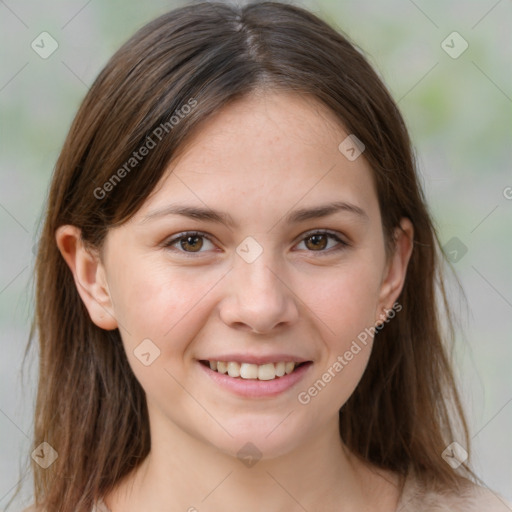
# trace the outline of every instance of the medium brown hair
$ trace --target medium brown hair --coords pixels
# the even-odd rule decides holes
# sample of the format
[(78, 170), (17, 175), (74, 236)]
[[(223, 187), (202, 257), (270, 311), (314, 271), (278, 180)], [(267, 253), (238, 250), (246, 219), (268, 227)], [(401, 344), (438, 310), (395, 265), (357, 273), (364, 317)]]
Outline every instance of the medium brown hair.
[[(118, 330), (107, 331), (95, 326), (79, 296), (71, 272), (57, 248), (55, 234), (58, 227), (69, 223), (80, 228), (84, 242), (99, 249), (110, 227), (121, 224), (134, 215), (154, 189), (168, 165), (202, 121), (228, 103), (258, 89), (293, 92), (323, 103), (338, 117), (340, 124), (366, 144), (364, 156), (372, 167), (388, 249), (393, 247), (392, 233), (402, 217), (410, 218), (414, 227), (414, 246), (403, 290), (398, 298), (403, 310), (378, 333), (366, 371), (354, 393), (340, 411), (340, 436), (351, 450), (374, 465), (405, 475), (413, 469), (422, 481), (457, 490), (467, 477), (476, 478), (466, 463), (456, 472), (440, 457), (444, 449), (455, 439), (469, 451), (468, 429), (455, 384), (446, 342), (453, 340), (453, 328), (441, 334), (442, 317), (450, 319), (442, 277), (442, 252), (421, 190), (406, 126), (391, 96), (360, 50), (337, 30), (303, 8), (275, 2), (252, 3), (242, 7), (206, 2), (176, 9), (147, 24), (115, 53), (93, 84), (76, 115), (55, 168), (36, 263), (36, 305), (35, 328), (39, 341), (39, 379), (35, 414), (34, 447), (46, 440), (60, 455), (47, 470), (32, 462), (35, 485), (35, 504), (47, 511), (89, 512), (94, 502), (112, 490), (116, 484), (142, 462), (151, 448), (145, 394), (129, 366)], [(111, 186), (104, 186), (161, 125), (170, 128), (155, 148)], [(193, 99), (195, 107), (171, 124), (171, 118)]]

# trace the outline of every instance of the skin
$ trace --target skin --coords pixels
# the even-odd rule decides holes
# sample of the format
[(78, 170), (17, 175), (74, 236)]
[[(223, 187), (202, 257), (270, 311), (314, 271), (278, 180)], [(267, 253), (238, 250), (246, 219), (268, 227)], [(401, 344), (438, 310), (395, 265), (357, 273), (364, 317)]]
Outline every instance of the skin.
[[(356, 388), (370, 356), (372, 340), (305, 406), (296, 398), (324, 374), (362, 332), (382, 320), (383, 309), (391, 309), (401, 291), (412, 249), (413, 230), (410, 220), (402, 219), (394, 252), (387, 259), (378, 201), (370, 167), (363, 156), (350, 162), (337, 148), (348, 134), (329, 110), (313, 100), (292, 93), (258, 92), (236, 101), (210, 117), (169, 167), (162, 180), (138, 212), (126, 224), (110, 230), (100, 253), (83, 248), (78, 228), (64, 225), (56, 232), (57, 245), (73, 273), (78, 290), (94, 323), (104, 329), (119, 328), (131, 368), (147, 394), (152, 446), (148, 459), (104, 499), (111, 512), (241, 510), (294, 511), (333, 510), (394, 512), (398, 500), (397, 475), (379, 470), (353, 456), (339, 438), (338, 412)], [(290, 353), (314, 362), (302, 382), (274, 398), (242, 398), (213, 384), (197, 361), (223, 352)], [(174, 215), (145, 218), (153, 212), (178, 202), (228, 212), (236, 223), (235, 227)], [(364, 209), (364, 217), (346, 211), (289, 225), (284, 219), (292, 210), (320, 205), (341, 200)], [(147, 367), (133, 353), (134, 349), (147, 337), (160, 349), (160, 355)], [(235, 250), (250, 235), (264, 250), (256, 260), (248, 264)], [(241, 463), (236, 453), (249, 441), (262, 453), (262, 458), (250, 468)], [(201, 231), (209, 237), (191, 241), (194, 245), (163, 247), (165, 242), (186, 231)], [(322, 236), (316, 246), (310, 235), (321, 228), (334, 231), (348, 246)]]

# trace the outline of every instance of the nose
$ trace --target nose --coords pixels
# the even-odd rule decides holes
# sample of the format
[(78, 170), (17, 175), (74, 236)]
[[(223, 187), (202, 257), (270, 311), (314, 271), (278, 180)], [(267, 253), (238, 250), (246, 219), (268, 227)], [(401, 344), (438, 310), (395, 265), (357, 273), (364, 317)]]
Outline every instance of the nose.
[(266, 258), (264, 253), (250, 264), (241, 259), (236, 262), (233, 269), (229, 274), (229, 280), (226, 295), (220, 306), (220, 316), (224, 323), (231, 327), (248, 330), (260, 334), (269, 333), (278, 328), (290, 326), (296, 322), (299, 316), (297, 305), (297, 299), (287, 282), (282, 268)]

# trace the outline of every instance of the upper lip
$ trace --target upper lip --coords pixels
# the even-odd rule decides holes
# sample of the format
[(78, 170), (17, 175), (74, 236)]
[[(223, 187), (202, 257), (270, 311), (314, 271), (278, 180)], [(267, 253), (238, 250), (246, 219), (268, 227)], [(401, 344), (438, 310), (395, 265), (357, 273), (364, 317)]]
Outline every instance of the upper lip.
[(290, 362), (301, 363), (310, 361), (309, 359), (300, 357), (295, 355), (281, 353), (264, 355), (232, 353), (230, 354), (224, 354), (198, 359), (204, 361), (213, 361), (230, 362), (247, 363), (261, 365), (269, 363), (286, 362)]

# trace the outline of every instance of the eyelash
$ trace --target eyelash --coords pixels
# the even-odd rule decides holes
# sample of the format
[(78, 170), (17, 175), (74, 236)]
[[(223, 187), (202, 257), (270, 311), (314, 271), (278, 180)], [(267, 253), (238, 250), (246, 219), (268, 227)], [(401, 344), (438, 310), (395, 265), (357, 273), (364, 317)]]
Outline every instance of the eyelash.
[[(311, 253), (317, 253), (321, 256), (342, 250), (349, 246), (349, 244), (341, 239), (333, 232), (326, 230), (319, 230), (306, 233), (300, 241), (301, 244), (303, 241), (316, 235), (326, 235), (338, 242), (338, 246), (325, 250), (314, 251), (308, 250)], [(212, 241), (205, 233), (197, 231), (190, 231), (181, 233), (177, 236), (163, 243), (163, 248), (172, 249), (172, 246), (184, 239), (190, 237), (200, 237), (205, 238), (212, 243)], [(189, 252), (183, 250), (175, 249), (176, 251), (189, 257), (194, 257), (195, 254), (200, 254), (205, 251)]]

